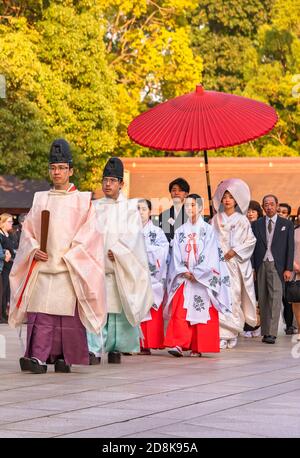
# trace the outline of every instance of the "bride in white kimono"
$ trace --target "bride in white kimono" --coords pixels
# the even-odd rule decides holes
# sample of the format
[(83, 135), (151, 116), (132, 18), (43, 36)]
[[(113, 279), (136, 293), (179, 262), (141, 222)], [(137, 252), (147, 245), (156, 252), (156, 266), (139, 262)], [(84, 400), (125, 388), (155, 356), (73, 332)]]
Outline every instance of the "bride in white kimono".
[(237, 335), (243, 331), (245, 322), (251, 326), (256, 326), (256, 300), (255, 296), (253, 272), (251, 262), (251, 257), (255, 247), (256, 239), (252, 231), (250, 223), (245, 215), (249, 206), (250, 198), (250, 191), (248, 186), (243, 180), (233, 178), (222, 181), (219, 185), (213, 198), (213, 203), (217, 213), (212, 220), (212, 225), (218, 234), (219, 240), (230, 275), (231, 283), (232, 307), (232, 316), (220, 316), (220, 348), (222, 349), (235, 347), (237, 343)]
[(191, 194), (186, 198), (185, 209), (189, 218), (187, 222), (175, 231), (171, 259), (168, 276), (168, 299), (165, 309), (165, 317), (169, 319), (165, 340), (165, 346), (170, 348), (169, 353), (175, 356), (183, 356), (183, 350), (191, 350), (191, 356), (201, 356), (201, 352), (219, 352), (219, 324), (218, 311), (227, 314), (231, 314), (230, 282), (226, 264), (223, 260), (213, 228), (204, 221), (201, 215), (202, 207), (202, 198), (196, 194)]
[(150, 201), (145, 199), (138, 200), (138, 208), (140, 213), (143, 226), (143, 233), (145, 241), (149, 268), (151, 276), (151, 282), (153, 293), (154, 303), (146, 316), (141, 323), (141, 329), (143, 334), (143, 338), (141, 344), (141, 354), (151, 354), (151, 348), (156, 349), (160, 349), (164, 348), (164, 326), (162, 304), (166, 288), (167, 266), (167, 261), (169, 253), (169, 243), (162, 229), (153, 224), (150, 217), (152, 207)]

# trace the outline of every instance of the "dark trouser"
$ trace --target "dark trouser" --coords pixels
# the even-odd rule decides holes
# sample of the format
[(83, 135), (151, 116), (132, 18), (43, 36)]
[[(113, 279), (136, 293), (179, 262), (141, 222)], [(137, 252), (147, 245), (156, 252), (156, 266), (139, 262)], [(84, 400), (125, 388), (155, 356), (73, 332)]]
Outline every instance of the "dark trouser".
[(54, 363), (58, 359), (64, 359), (67, 365), (78, 364), (89, 365), (89, 356), (87, 342), (86, 331), (79, 318), (77, 307), (74, 316), (61, 316), (42, 313), (32, 313), (28, 312), (27, 337), (27, 346), (25, 356), (38, 358), (42, 362)]
[[(246, 332), (252, 332), (260, 328), (260, 324), (257, 326), (253, 327), (245, 323), (243, 331), (244, 330)], [(258, 300), (258, 292), (257, 281), (258, 280), (254, 281), (255, 292), (256, 300)]]
[(257, 274), (258, 290), (258, 299), (260, 311), (261, 323), (261, 335), (268, 335), (277, 336), (282, 302), (282, 284), (274, 263), (275, 262), (265, 261), (261, 264)]
[(7, 318), (6, 310), (8, 305), (10, 301), (10, 292), (9, 275), (11, 270), (12, 264), (8, 263), (7, 262), (7, 266), (5, 263), (1, 276), (2, 276), (2, 316), (3, 318)]
[(294, 316), (293, 313), (292, 304), (287, 301), (285, 297), (284, 296), (282, 300), (284, 308), (283, 311), (283, 315), (286, 326), (286, 328), (289, 328), (293, 326), (293, 320)]
[(2, 276), (2, 275), (0, 272), (0, 319), (2, 319), (6, 317), (6, 310), (3, 306), (2, 296), (3, 294)]

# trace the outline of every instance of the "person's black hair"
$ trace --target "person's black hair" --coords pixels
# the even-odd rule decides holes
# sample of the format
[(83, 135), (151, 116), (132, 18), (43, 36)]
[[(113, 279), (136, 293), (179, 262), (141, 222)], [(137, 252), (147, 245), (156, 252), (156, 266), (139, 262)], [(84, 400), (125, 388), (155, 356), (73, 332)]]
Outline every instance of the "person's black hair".
[(183, 178), (179, 177), (172, 181), (169, 185), (169, 192), (171, 193), (173, 186), (178, 185), (182, 191), (189, 193), (190, 191), (190, 187), (188, 182)]
[(278, 204), (278, 202), (279, 202), (277, 197), (275, 195), (271, 194), (268, 194), (264, 196), (262, 200), (262, 207), (264, 204), (264, 202), (266, 198), (271, 197), (275, 200), (276, 204)]
[(249, 204), (248, 210), (250, 209), (256, 211), (258, 214), (258, 218), (264, 217), (263, 216), (263, 211), (261, 206), (258, 201), (252, 200), (251, 200)]
[(198, 205), (202, 208), (203, 208), (203, 200), (201, 196), (195, 193), (192, 193), (188, 195), (186, 199), (191, 198), (196, 201)]
[(288, 211), (288, 217), (291, 213), (291, 206), (289, 204), (285, 203), (279, 203), (279, 206), (282, 207), (286, 208)]
[(152, 209), (152, 205), (150, 200), (146, 199), (140, 199), (139, 198), (138, 203), (146, 203), (147, 205), (149, 210), (151, 211)]

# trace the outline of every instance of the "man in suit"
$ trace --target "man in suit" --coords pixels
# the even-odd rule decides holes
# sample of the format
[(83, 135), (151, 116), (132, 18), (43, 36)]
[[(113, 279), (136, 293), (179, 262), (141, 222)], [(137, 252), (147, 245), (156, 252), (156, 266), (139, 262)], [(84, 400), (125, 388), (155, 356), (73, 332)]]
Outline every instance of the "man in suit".
[(184, 205), (185, 199), (189, 193), (190, 187), (188, 183), (185, 179), (181, 178), (177, 178), (169, 184), (169, 190), (173, 204), (170, 208), (163, 212), (159, 216), (159, 226), (164, 232), (169, 242), (174, 239), (174, 233), (176, 229), (186, 222), (188, 218), (186, 214), (184, 209)]
[[(286, 335), (291, 335), (295, 333), (297, 333), (297, 328), (293, 326), (294, 315), (293, 313), (292, 304), (287, 301), (285, 297), (285, 288), (282, 300), (284, 309), (283, 310), (283, 315), (286, 326), (285, 331)], [(291, 211), (291, 206), (287, 203), (279, 203), (279, 206), (277, 212), (279, 216), (286, 219), (290, 219)]]
[(283, 288), (284, 282), (290, 280), (293, 268), (294, 252), (294, 230), (292, 222), (277, 215), (278, 205), (278, 200), (276, 196), (272, 195), (266, 195), (263, 199), (262, 206), (266, 214), (266, 216), (255, 221), (252, 225), (253, 232), (257, 240), (252, 259), (254, 269), (258, 284), (258, 301), (260, 309), (261, 319), (261, 328), (263, 337), (262, 341), (266, 343), (274, 344), (276, 340), (282, 301)]

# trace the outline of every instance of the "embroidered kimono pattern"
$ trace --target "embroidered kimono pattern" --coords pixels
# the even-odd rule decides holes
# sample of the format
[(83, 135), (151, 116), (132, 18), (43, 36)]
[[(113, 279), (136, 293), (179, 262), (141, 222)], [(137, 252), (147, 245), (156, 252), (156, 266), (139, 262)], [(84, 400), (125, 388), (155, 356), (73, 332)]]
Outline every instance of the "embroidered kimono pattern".
[(167, 260), (169, 252), (169, 244), (164, 232), (150, 221), (143, 227), (143, 233), (145, 241), (149, 267), (151, 278), (151, 282), (154, 299), (154, 304), (151, 306), (157, 311), (163, 300), (166, 285), (167, 269)]
[(163, 348), (164, 334), (164, 326), (162, 304), (166, 288), (167, 266), (167, 261), (169, 254), (169, 243), (162, 229), (156, 226), (150, 221), (148, 221), (143, 228), (143, 233), (145, 241), (149, 266), (151, 277), (152, 290), (153, 290), (154, 303), (147, 315), (142, 321), (141, 326), (143, 337), (141, 340), (141, 347), (149, 349), (152, 348)]
[[(167, 318), (170, 314), (170, 305), (175, 294), (179, 287), (184, 283), (184, 306), (187, 310), (186, 320), (192, 324), (205, 323), (210, 319), (209, 308), (213, 305), (217, 311), (226, 314), (231, 314), (231, 302), (229, 276), (225, 262), (220, 259), (220, 251), (216, 237), (213, 228), (205, 222), (200, 215), (195, 225), (190, 222), (190, 220), (179, 228), (175, 233), (171, 259), (168, 276), (168, 299), (165, 314)], [(190, 272), (194, 275), (196, 282), (189, 281), (182, 277), (185, 272)]]
[(229, 216), (223, 212), (219, 212), (212, 218), (212, 225), (215, 229), (218, 235), (219, 242), (223, 253), (227, 253), (231, 248), (237, 254), (226, 263), (230, 277), (232, 301), (232, 314), (229, 316), (220, 316), (220, 338), (229, 340), (236, 337), (243, 329), (245, 322), (252, 326), (256, 326), (256, 303), (251, 257), (255, 247), (256, 239), (253, 234), (250, 224), (247, 218), (238, 211)]

